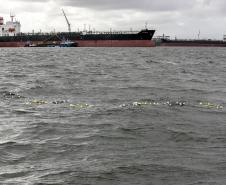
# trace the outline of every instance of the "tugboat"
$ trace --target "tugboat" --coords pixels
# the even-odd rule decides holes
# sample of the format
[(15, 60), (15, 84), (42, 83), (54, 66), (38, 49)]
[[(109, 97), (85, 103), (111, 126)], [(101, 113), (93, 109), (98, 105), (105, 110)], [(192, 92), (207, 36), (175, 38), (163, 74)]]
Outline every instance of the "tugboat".
[(66, 41), (63, 41), (57, 46), (62, 47), (77, 47), (78, 45), (78, 43), (68, 40), (64, 40)]

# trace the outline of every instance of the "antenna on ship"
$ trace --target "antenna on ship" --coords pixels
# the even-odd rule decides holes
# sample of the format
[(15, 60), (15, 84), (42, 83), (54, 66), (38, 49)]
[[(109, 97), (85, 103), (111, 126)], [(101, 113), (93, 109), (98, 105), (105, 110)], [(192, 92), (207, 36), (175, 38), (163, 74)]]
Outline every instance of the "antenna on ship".
[(91, 30), (91, 25), (89, 25), (89, 33)]
[(10, 12), (11, 22), (13, 22), (15, 15), (14, 13)]
[(146, 20), (145, 24), (145, 28), (147, 31), (148, 27), (148, 22)]
[(199, 29), (198, 36), (198, 41), (200, 39), (200, 35), (201, 33)]
[(84, 30), (82, 31), (86, 32), (86, 24), (84, 24)]
[(68, 31), (71, 32), (71, 25), (63, 9), (62, 10), (63, 14), (66, 20), (68, 27)]

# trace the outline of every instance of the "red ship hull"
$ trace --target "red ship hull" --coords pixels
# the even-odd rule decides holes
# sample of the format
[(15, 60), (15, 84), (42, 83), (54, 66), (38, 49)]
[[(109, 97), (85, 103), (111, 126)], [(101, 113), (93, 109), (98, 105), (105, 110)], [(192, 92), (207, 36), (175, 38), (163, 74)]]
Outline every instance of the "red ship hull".
[(0, 47), (24, 47), (26, 44), (26, 42), (0, 42)]
[[(78, 43), (78, 47), (155, 47), (155, 42), (150, 40), (75, 40), (74, 42)], [(0, 47), (24, 47), (26, 44), (26, 42), (0, 42)], [(33, 42), (33, 44), (37, 44), (41, 42)]]
[(78, 47), (155, 47), (155, 42), (154, 42), (150, 40), (80, 40), (76, 41), (78, 43)]

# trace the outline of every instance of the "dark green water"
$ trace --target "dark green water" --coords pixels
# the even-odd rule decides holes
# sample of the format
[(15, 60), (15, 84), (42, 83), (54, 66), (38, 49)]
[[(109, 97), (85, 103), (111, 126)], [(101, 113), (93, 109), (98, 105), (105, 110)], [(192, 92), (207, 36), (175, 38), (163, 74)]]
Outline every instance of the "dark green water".
[(15, 48), (11, 49), (0, 49), (0, 151), (0, 184), (8, 185), (59, 184), (100, 185), (202, 185), (223, 185), (226, 181), (226, 116), (225, 112), (226, 100), (226, 50), (221, 48), (58, 48)]

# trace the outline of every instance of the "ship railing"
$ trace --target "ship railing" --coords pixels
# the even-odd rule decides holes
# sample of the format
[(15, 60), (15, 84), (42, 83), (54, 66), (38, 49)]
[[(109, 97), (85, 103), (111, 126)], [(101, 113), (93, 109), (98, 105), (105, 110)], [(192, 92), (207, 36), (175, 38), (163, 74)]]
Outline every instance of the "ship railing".
[(174, 39), (170, 40), (165, 40), (169, 42), (174, 42), (178, 43), (182, 42), (186, 42), (201, 43), (213, 43), (211, 44), (218, 43), (223, 43), (224, 41), (223, 40), (215, 39)]
[[(141, 31), (84, 31), (82, 32), (71, 32), (71, 34), (84, 34), (82, 35), (91, 34), (95, 35), (104, 34), (108, 35), (111, 34), (136, 34), (140, 32)], [(69, 32), (33, 32), (29, 33), (31, 32), (25, 33), (21, 32), (21, 33), (16, 34), (16, 36), (25, 36), (40, 35), (45, 35), (49, 36), (53, 35), (62, 34), (62, 33), (65, 34)]]
[(43, 32), (38, 32), (34, 33), (20, 33), (16, 35), (19, 36), (26, 36), (39, 35), (51, 35), (49, 36), (54, 35), (56, 35), (62, 33), (60, 32), (58, 33), (54, 32), (56, 33), (52, 32), (49, 33), (45, 32), (47, 33)]
[(104, 34), (108, 35), (113, 34), (136, 34), (140, 32), (138, 31), (84, 31), (79, 33), (82, 33), (80, 34), (86, 35), (90, 34), (94, 35), (98, 35), (103, 34), (104, 36)]
[(171, 39), (169, 40), (178, 41), (222, 41), (218, 39), (204, 39), (206, 38), (202, 39), (179, 39), (175, 38), (177, 39)]

